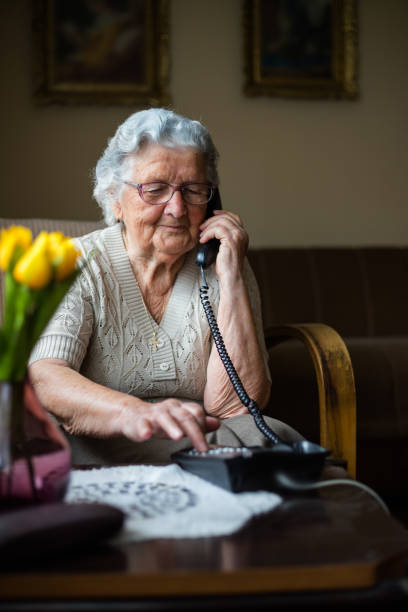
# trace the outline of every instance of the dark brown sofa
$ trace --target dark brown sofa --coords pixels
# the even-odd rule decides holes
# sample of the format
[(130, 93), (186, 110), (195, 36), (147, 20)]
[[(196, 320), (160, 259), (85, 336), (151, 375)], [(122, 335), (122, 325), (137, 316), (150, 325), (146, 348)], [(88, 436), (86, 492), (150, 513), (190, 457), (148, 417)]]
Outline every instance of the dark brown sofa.
[[(400, 512), (408, 512), (408, 248), (271, 248), (250, 251), (249, 258), (261, 289), (265, 328), (291, 322), (319, 322), (328, 324), (337, 330), (345, 342), (351, 357), (355, 377), (357, 412), (357, 478), (372, 487)], [(270, 366), (274, 383), (268, 412), (298, 428), (308, 438), (318, 441), (317, 388), (313, 382), (313, 366), (304, 346), (295, 339), (273, 347), (270, 351)]]

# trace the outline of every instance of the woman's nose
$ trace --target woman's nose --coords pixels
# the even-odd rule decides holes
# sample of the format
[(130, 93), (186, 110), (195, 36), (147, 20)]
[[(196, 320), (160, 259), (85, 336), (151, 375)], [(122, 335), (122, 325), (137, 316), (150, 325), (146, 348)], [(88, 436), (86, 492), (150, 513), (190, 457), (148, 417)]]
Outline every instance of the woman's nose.
[(186, 211), (186, 204), (184, 201), (181, 190), (175, 190), (171, 199), (167, 203), (165, 211), (167, 214), (171, 214), (176, 217), (180, 217), (184, 215)]

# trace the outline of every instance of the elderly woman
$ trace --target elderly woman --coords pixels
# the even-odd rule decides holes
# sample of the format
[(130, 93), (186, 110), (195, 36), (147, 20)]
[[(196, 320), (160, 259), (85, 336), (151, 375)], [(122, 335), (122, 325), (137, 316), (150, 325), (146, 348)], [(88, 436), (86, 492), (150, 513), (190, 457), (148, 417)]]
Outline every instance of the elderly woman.
[[(200, 271), (195, 262), (196, 246), (215, 237), (221, 242), (215, 265), (207, 273), (210, 299), (229, 354), (249, 395), (261, 408), (266, 405), (270, 391), (270, 379), (262, 330), (258, 289), (246, 258), (248, 238), (239, 215), (220, 209), (207, 219), (206, 212), (218, 185), (217, 153), (209, 133), (199, 122), (190, 120), (163, 109), (151, 109), (133, 114), (120, 126), (96, 166), (94, 196), (102, 208), (108, 227), (76, 239), (87, 265), (56, 313), (31, 355), (30, 375), (40, 399), (66, 430), (72, 445), (74, 463), (103, 464), (138, 462), (161, 463), (168, 461), (172, 452), (193, 444), (198, 450), (206, 450), (209, 443), (258, 444), (262, 438), (233, 389), (213, 342), (199, 298)], [(271, 425), (284, 438), (296, 438), (296, 432), (276, 421)]]

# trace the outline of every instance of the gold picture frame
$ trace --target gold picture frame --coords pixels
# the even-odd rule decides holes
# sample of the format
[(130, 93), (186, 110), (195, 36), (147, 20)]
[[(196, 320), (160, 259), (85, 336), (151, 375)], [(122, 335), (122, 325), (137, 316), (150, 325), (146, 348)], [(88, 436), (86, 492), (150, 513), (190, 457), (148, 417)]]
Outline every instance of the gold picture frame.
[(33, 0), (34, 72), (34, 102), (38, 104), (88, 104), (145, 106), (164, 106), (170, 103), (168, 88), (169, 74), (169, 0), (75, 0), (71, 2), (60, 2), (56, 0)]
[(357, 11), (357, 0), (319, 0), (316, 5), (313, 0), (245, 0), (243, 17), (245, 52), (245, 72), (244, 93), (249, 96), (275, 96), (291, 98), (336, 98), (354, 100), (358, 97), (357, 68), (358, 34)]

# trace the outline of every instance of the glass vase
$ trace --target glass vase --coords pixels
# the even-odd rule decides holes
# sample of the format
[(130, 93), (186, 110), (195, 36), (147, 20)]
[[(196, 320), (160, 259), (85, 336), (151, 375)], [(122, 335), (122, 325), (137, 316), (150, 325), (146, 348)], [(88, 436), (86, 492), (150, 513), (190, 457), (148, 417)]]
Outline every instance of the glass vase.
[(12, 506), (61, 501), (64, 497), (69, 481), (71, 465), (71, 457), (69, 444), (59, 427), (41, 404), (28, 378), (23, 381), (13, 382), (0, 382), (0, 506)]

